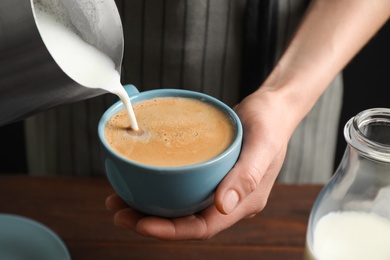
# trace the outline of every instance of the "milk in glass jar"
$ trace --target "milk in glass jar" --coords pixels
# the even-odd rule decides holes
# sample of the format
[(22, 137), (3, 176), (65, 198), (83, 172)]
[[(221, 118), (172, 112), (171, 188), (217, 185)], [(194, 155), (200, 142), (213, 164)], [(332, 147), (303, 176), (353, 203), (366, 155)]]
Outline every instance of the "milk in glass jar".
[(348, 144), (340, 164), (333, 177), (320, 193), (314, 205), (310, 216), (306, 240), (305, 260), (375, 260), (390, 260), (390, 109), (376, 108), (363, 111), (348, 121), (344, 129), (344, 135)]

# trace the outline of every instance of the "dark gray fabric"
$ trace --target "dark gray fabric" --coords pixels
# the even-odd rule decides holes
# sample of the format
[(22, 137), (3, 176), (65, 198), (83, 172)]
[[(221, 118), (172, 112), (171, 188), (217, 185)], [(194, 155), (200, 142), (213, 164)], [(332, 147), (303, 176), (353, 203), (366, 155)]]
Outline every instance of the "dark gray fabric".
[(141, 90), (160, 88), (181, 88), (204, 92), (220, 99), (230, 105), (238, 103), (238, 91), (240, 82), (242, 38), (242, 24), (246, 0), (175, 0), (156, 1), (148, 0), (128, 0), (121, 3), (125, 36), (125, 51), (123, 64), (124, 68), (123, 82), (135, 84)]
[[(252, 62), (248, 62), (247, 55), (243, 66), (244, 37), (246, 0), (116, 0), (122, 16), (125, 40), (125, 49), (122, 76), (122, 83), (133, 83), (142, 90), (157, 88), (182, 88), (200, 91), (215, 96), (231, 106), (240, 101), (240, 90), (245, 87), (245, 95), (257, 88), (284, 50), (307, 7), (308, 0), (278, 0), (276, 5), (266, 5), (267, 1), (252, 1), (257, 7), (251, 15), (256, 29), (264, 33), (264, 38), (274, 25), (276, 36), (272, 36), (269, 41), (249, 33), (250, 23), (246, 24), (246, 43), (257, 53)], [(26, 120), (26, 127), (29, 167), (32, 174), (51, 175), (103, 175), (104, 171), (100, 161), (97, 143), (96, 127), (100, 116), (113, 99), (111, 94), (56, 108)], [(342, 79), (339, 75), (295, 131), (289, 145), (285, 161), (278, 182), (301, 183), (325, 183), (332, 174), (338, 123), (342, 97)], [(277, 8), (277, 17), (277, 22), (265, 25), (264, 31), (258, 22), (266, 18), (260, 14)], [(248, 84), (241, 85), (245, 77)], [(262, 51), (257, 51), (256, 46), (260, 46)], [(272, 37), (277, 39), (273, 44)]]
[[(182, 88), (204, 92), (217, 98), (232, 106), (239, 101), (239, 92), (241, 65), (242, 35), (242, 25), (246, 0), (167, 0), (163, 1), (147, 0), (125, 0), (117, 2), (122, 18), (125, 41), (125, 49), (122, 74), (122, 84), (130, 83), (135, 85), (141, 90), (160, 88)], [(35, 174), (46, 174), (103, 175), (105, 170), (99, 161), (96, 130), (99, 118), (107, 107), (110, 95), (65, 106), (37, 115), (26, 120), (26, 127), (29, 168)]]
[(278, 18), (278, 0), (248, 0), (246, 8), (244, 27), (242, 77), (241, 90), (240, 94), (242, 98), (255, 91), (267, 77), (275, 65), (276, 59), (277, 28)]

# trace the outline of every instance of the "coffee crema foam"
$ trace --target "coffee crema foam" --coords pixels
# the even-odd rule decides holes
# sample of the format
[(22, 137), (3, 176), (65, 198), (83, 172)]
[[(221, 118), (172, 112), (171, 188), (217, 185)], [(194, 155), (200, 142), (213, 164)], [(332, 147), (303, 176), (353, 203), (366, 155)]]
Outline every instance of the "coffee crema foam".
[(235, 130), (231, 121), (224, 113), (213, 106), (192, 98), (170, 97), (161, 97), (132, 104), (139, 126), (144, 132), (140, 134), (133, 133), (129, 128), (130, 124), (128, 116), (124, 110), (120, 111), (109, 119), (105, 129), (105, 139), (112, 149), (122, 156), (139, 163), (153, 166), (172, 167), (189, 165), (207, 161), (217, 156), (223, 152), (232, 144), (235, 134)]

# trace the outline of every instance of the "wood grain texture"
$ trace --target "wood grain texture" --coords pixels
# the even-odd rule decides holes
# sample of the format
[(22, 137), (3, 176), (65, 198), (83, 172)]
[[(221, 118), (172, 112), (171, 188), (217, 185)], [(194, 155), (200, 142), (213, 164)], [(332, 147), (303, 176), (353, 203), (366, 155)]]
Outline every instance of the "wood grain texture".
[(22, 215), (36, 220), (48, 226), (62, 238), (68, 247), (74, 260), (83, 259), (222, 259), (265, 259), (269, 260), (294, 259), (302, 259), (308, 218), (314, 201), (322, 186), (312, 185), (290, 185), (276, 184), (272, 192), (265, 210), (253, 218), (243, 220), (209, 240), (203, 241), (168, 242), (140, 236), (128, 230), (115, 227), (112, 222), (112, 213), (105, 209), (104, 202), (106, 196), (114, 192), (105, 178), (67, 177), (31, 177), (23, 175), (5, 175), (0, 177), (0, 213), (8, 213)]

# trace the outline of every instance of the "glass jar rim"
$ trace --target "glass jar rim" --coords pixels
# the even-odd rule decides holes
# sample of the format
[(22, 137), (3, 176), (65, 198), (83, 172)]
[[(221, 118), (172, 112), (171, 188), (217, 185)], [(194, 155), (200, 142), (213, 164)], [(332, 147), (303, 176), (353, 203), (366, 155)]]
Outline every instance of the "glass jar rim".
[[(369, 127), (371, 125), (381, 125), (386, 126), (387, 124), (390, 130), (390, 116), (390, 109), (386, 108), (371, 108), (363, 111), (359, 113), (354, 117), (349, 120), (345, 126), (344, 131), (344, 135), (347, 142), (354, 148), (367, 157), (384, 162), (390, 163), (390, 143), (385, 143), (374, 140), (366, 135), (366, 134), (362, 129)], [(390, 131), (388, 132), (389, 137), (390, 141)]]

